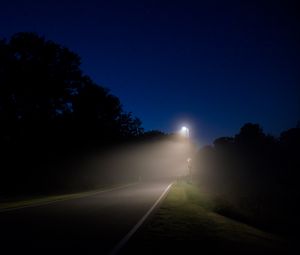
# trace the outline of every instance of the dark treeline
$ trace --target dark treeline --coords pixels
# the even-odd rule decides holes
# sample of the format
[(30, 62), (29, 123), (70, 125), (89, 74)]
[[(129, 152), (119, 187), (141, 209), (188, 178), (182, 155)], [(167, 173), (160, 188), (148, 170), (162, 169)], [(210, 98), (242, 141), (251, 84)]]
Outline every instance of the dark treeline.
[(29, 191), (48, 189), (55, 189), (55, 180), (71, 175), (70, 170), (53, 167), (59, 162), (69, 156), (80, 155), (94, 149), (101, 149), (135, 139), (144, 133), (140, 120), (123, 110), (119, 99), (103, 87), (98, 85), (82, 72), (80, 66), (81, 62), (79, 56), (68, 49), (33, 33), (19, 33), (14, 35), (8, 40), (0, 40), (0, 160), (1, 164), (0, 177), (0, 192), (17, 193)]
[(238, 134), (233, 137), (222, 137), (215, 140), (213, 146), (209, 146), (202, 148), (199, 152), (197, 159), (197, 168), (201, 177), (201, 181), (207, 185), (208, 189), (221, 198), (229, 202), (231, 206), (219, 208), (220, 212), (247, 222), (252, 223), (273, 231), (287, 234), (297, 230), (300, 222), (298, 215), (299, 215), (298, 203), (300, 196), (299, 181), (300, 157), (299, 153), (300, 143), (300, 127), (292, 128), (282, 133), (278, 139), (264, 133), (261, 127), (257, 124), (248, 123), (243, 126)]

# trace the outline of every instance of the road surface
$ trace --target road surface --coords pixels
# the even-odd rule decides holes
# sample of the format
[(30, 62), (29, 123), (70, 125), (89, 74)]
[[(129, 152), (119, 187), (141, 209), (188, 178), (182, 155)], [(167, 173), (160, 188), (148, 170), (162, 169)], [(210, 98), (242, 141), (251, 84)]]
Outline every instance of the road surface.
[(159, 182), (150, 182), (140, 183), (81, 198), (56, 202), (49, 204), (13, 210), (0, 213), (0, 232), (1, 234), (0, 247), (7, 249), (12, 253), (21, 251), (39, 254), (52, 253), (63, 253), (102, 254), (109, 254), (113, 249), (151, 208), (171, 182), (164, 181)]

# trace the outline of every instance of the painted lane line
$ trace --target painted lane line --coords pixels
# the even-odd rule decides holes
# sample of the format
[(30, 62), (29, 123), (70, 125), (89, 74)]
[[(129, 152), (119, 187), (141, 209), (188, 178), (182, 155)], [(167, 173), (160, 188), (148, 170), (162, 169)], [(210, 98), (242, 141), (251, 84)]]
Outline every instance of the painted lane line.
[(78, 194), (78, 196), (73, 197), (69, 197), (65, 198), (57, 199), (51, 201), (39, 202), (22, 206), (17, 207), (13, 207), (0, 209), (0, 213), (10, 211), (27, 208), (36, 207), (47, 205), (54, 203), (60, 202), (77, 199), (83, 198), (109, 192), (112, 191), (129, 187), (130, 186), (136, 185), (139, 183), (137, 182), (138, 183), (133, 183), (117, 187), (103, 190), (99, 191), (92, 192), (87, 194)]
[(114, 248), (111, 252), (110, 255), (116, 255), (124, 246), (135, 233), (141, 226), (149, 216), (154, 210), (157, 206), (167, 194), (173, 183), (170, 183), (168, 186), (157, 200), (153, 205), (147, 212), (139, 221), (124, 237)]

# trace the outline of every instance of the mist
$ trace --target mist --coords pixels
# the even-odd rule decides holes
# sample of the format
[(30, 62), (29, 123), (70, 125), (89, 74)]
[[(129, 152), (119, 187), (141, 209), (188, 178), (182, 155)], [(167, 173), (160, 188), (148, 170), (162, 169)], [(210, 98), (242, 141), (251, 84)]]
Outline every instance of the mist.
[(73, 173), (68, 179), (65, 184), (71, 186), (94, 188), (102, 184), (132, 182), (168, 179), (173, 180), (188, 174), (187, 159), (192, 157), (196, 152), (196, 148), (191, 142), (186, 139), (172, 139), (167, 138), (121, 145), (104, 152), (95, 152), (89, 156), (72, 163), (71, 166)]

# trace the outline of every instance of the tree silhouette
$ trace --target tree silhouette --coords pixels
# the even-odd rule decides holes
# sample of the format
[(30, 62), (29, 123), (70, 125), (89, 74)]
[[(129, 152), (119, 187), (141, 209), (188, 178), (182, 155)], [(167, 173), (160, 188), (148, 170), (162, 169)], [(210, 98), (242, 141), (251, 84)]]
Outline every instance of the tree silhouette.
[(286, 231), (291, 232), (289, 229), (300, 223), (296, 215), (300, 212), (295, 202), (300, 199), (300, 192), (298, 183), (300, 162), (299, 158), (300, 136), (300, 127), (293, 128), (281, 133), (280, 137), (276, 138), (270, 135), (264, 133), (260, 125), (251, 123), (246, 123), (234, 137), (222, 137), (215, 140), (213, 147), (206, 147), (201, 149), (197, 156), (196, 162), (199, 173), (200, 179), (204, 185), (214, 193), (219, 195), (223, 199), (228, 201), (236, 207), (238, 213), (244, 212), (244, 216), (238, 215), (238, 216), (227, 208), (220, 209), (223, 214), (234, 217), (240, 217), (244, 220), (252, 224), (257, 224), (270, 230), (283, 233)]
[[(45, 171), (21, 172), (20, 165), (22, 161), (22, 168), (34, 169), (34, 164), (52, 161), (77, 149), (82, 150), (91, 147), (102, 147), (131, 139), (143, 133), (140, 120), (123, 111), (120, 101), (116, 96), (110, 94), (107, 89), (93, 82), (88, 76), (84, 75), (80, 67), (81, 61), (79, 56), (67, 48), (33, 33), (19, 33), (14, 35), (8, 40), (0, 40), (0, 139), (1, 157), (7, 166), (15, 171), (5, 170), (4, 182), (9, 183), (9, 177), (13, 178), (14, 173), (24, 177), (30, 175), (30, 179), (39, 179), (38, 175), (44, 175)], [(19, 158), (17, 162), (13, 158)]]

